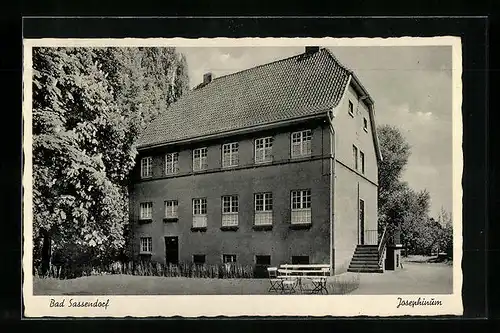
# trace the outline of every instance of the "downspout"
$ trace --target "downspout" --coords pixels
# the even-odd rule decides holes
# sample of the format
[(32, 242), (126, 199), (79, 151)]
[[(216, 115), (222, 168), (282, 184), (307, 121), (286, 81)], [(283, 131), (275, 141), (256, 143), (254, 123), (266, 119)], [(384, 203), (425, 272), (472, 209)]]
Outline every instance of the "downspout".
[(333, 246), (334, 244), (334, 227), (333, 227), (335, 212), (335, 201), (336, 197), (333, 192), (335, 188), (335, 181), (336, 175), (335, 170), (336, 162), (335, 164), (336, 145), (335, 130), (332, 122), (333, 110), (330, 112), (328, 112), (327, 117), (329, 124), (330, 134), (331, 132), (330, 141), (330, 189), (329, 193), (330, 199), (329, 205), (330, 221), (330, 275), (333, 276), (334, 274), (334, 255), (335, 255)]

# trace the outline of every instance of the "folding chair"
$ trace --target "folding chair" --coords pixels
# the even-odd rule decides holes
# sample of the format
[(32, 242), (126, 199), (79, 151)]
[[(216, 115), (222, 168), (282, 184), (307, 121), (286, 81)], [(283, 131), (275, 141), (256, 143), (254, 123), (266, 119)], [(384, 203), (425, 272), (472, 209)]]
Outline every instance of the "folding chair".
[(324, 290), (328, 295), (327, 282), (327, 275), (329, 270), (327, 268), (323, 268), (321, 271), (322, 275), (317, 277), (317, 278), (312, 279), (313, 286), (312, 293), (323, 293)]
[(296, 285), (297, 287), (297, 283), (298, 279), (296, 277), (292, 276), (286, 276), (282, 281), (282, 292), (288, 291), (290, 293), (297, 291), (295, 289)]
[(278, 292), (283, 290), (282, 279), (278, 277), (278, 272), (277, 267), (268, 267), (267, 269), (270, 282), (270, 286), (268, 290), (269, 291), (274, 291)]

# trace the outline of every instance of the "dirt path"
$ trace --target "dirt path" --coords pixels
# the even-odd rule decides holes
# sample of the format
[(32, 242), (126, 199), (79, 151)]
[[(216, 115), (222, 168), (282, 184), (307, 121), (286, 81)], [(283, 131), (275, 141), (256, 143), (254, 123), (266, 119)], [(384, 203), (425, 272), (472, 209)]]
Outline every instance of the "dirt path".
[(451, 265), (435, 263), (416, 263), (406, 262), (403, 269), (395, 271), (387, 271), (382, 274), (360, 274), (360, 287), (350, 294), (354, 295), (411, 294), (451, 294), (453, 291), (453, 271)]

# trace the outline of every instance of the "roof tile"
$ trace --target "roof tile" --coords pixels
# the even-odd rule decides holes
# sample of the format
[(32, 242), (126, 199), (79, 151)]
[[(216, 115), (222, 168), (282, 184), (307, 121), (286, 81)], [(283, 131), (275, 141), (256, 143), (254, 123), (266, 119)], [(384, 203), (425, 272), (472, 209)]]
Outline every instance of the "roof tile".
[(184, 95), (148, 125), (138, 141), (138, 148), (154, 145), (171, 143), (178, 141), (281, 121), (315, 114), (335, 106), (339, 103), (349, 79), (350, 71), (340, 64), (328, 50), (322, 49), (314, 54), (302, 54), (221, 77), (215, 79), (206, 85), (197, 87)]

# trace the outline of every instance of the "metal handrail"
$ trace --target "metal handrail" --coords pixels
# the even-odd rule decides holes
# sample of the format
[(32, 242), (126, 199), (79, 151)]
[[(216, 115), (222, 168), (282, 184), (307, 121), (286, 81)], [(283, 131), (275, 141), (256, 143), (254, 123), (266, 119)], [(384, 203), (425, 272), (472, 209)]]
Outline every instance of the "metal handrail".
[(384, 229), (380, 242), (378, 247), (379, 265), (381, 264), (383, 256), (383, 254), (386, 248), (387, 238), (387, 226), (385, 226)]

